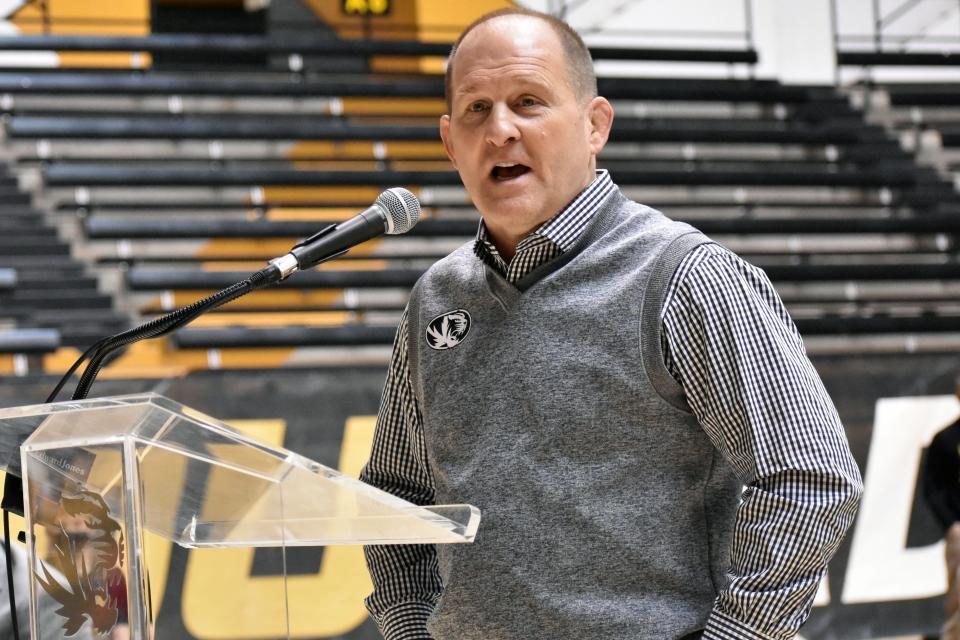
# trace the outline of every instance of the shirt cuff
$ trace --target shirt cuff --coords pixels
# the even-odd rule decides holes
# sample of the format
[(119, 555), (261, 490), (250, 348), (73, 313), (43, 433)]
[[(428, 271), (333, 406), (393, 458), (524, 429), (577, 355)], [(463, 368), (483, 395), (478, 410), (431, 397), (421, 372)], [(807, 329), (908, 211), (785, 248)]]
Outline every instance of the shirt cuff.
[(703, 640), (777, 640), (773, 637), (755, 630), (744, 623), (714, 609), (709, 618), (702, 637)]
[(384, 640), (433, 640), (427, 631), (426, 623), (433, 610), (433, 605), (420, 602), (406, 602), (390, 608), (376, 620), (383, 636)]

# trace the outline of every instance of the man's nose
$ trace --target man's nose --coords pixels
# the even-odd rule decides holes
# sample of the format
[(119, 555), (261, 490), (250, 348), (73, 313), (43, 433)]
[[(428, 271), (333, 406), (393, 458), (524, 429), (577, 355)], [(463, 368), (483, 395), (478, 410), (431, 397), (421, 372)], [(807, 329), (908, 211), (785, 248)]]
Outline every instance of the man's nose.
[(498, 147), (503, 146), (520, 138), (520, 132), (514, 119), (514, 113), (504, 105), (496, 105), (491, 108), (491, 112), (487, 122), (487, 130), (486, 135), (488, 143)]

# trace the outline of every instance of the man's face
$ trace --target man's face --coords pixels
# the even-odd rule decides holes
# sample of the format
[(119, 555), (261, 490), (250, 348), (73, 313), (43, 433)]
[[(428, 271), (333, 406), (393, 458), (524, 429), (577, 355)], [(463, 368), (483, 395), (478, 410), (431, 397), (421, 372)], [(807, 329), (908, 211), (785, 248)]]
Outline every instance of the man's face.
[(595, 157), (605, 143), (613, 112), (606, 100), (598, 97), (589, 102), (578, 98), (572, 88), (560, 39), (543, 20), (520, 16), (504, 16), (482, 24), (467, 35), (456, 52), (451, 83), (451, 113), (441, 118), (441, 134), (448, 154), (498, 246), (505, 240), (515, 242), (553, 216), (595, 177)]

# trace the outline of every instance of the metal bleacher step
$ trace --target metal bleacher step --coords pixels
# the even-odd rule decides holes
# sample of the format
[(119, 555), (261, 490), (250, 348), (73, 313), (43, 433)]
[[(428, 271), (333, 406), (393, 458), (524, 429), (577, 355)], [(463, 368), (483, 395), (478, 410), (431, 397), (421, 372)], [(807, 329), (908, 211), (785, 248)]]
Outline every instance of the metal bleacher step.
[(92, 307), (86, 308), (80, 307), (71, 309), (67, 315), (59, 308), (20, 308), (4, 309), (4, 314), (8, 317), (16, 319), (23, 326), (31, 325), (58, 326), (64, 324), (75, 323), (87, 325), (94, 324), (122, 324), (130, 322), (127, 315), (110, 307)]
[(4, 220), (27, 219), (43, 219), (45, 215), (36, 209), (24, 204), (12, 204), (5, 202), (0, 202), (0, 219)]
[(70, 247), (55, 240), (57, 239), (37, 238), (32, 236), (29, 238), (8, 238), (0, 237), (0, 254), (10, 256), (10, 255), (29, 256), (41, 255), (46, 256), (69, 256), (70, 251)]
[(40, 221), (44, 220), (45, 216), (42, 212), (32, 207), (21, 204), (11, 204), (5, 201), (0, 201), (0, 220), (5, 221), (28, 220), (36, 220)]
[(62, 244), (59, 239), (55, 230), (49, 227), (44, 226), (38, 227), (31, 227), (27, 226), (9, 230), (12, 232), (0, 235), (0, 243), (5, 243), (9, 244), (18, 243), (33, 243), (38, 245), (49, 244)]
[(81, 349), (85, 349), (101, 339), (121, 332), (130, 327), (123, 325), (116, 325), (114, 326), (84, 326), (72, 327), (68, 326), (56, 327), (61, 336), (61, 343), (63, 346), (74, 347)]
[(97, 279), (92, 276), (86, 276), (81, 273), (69, 273), (53, 270), (49, 272), (18, 270), (18, 289), (27, 290), (40, 290), (63, 289), (67, 288), (79, 290), (90, 290), (95, 291), (97, 287)]
[[(65, 228), (82, 227), (84, 266), (74, 261), (10, 174), (0, 171), (0, 268), (17, 269), (18, 286), (0, 292), (0, 308), (22, 325), (56, 328), (64, 345), (83, 347), (132, 323), (118, 308), (158, 314), (250, 275), (246, 263), (285, 238), (309, 236), (338, 214), (318, 209), (366, 207), (368, 192), (389, 183), (409, 185), (424, 202), (425, 218), (405, 239), (387, 239), (354, 258), (371, 261), (300, 273), (274, 289), (245, 299), (205, 325), (187, 328), (170, 342), (179, 348), (313, 347), (390, 344), (410, 287), (430, 262), (476, 234), (477, 216), (437, 142), (436, 116), (425, 112), (442, 104), (441, 77), (396, 77), (390, 82), (360, 74), (323, 78), (280, 74), (149, 72), (133, 73), (0, 73), (0, 93), (10, 86), (6, 141), (22, 175), (42, 177), (50, 219)], [(689, 222), (766, 269), (805, 330), (818, 336), (867, 331), (940, 331), (958, 319), (960, 264), (955, 258), (960, 227), (960, 196), (942, 176), (920, 165), (883, 126), (870, 122), (835, 89), (778, 85), (771, 81), (642, 80), (634, 78), (600, 78), (600, 92), (619, 104), (610, 143), (600, 161), (630, 197)], [(93, 270), (124, 292), (116, 304), (98, 292)], [(348, 312), (338, 318), (310, 316), (311, 310)], [(422, 103), (406, 112), (395, 104), (411, 98)], [(897, 304), (870, 306), (878, 296), (891, 296)], [(926, 311), (914, 316), (907, 312), (919, 300)], [(351, 112), (352, 96), (368, 104)], [(399, 112), (380, 111), (390, 101)]]
[(62, 309), (66, 313), (72, 313), (73, 309), (84, 308), (112, 308), (113, 302), (111, 296), (100, 294), (94, 291), (90, 291), (66, 289), (53, 289), (49, 290), (17, 290), (6, 293), (0, 293), (0, 307), (4, 308), (17, 306), (27, 309)]
[(28, 193), (24, 193), (14, 186), (6, 188), (0, 186), (0, 199), (6, 206), (15, 205), (26, 206), (30, 204), (31, 200), (31, 195)]
[(42, 271), (49, 268), (53, 270), (64, 269), (68, 270), (72, 267), (77, 267), (79, 264), (66, 254), (54, 255), (36, 255), (32, 254), (22, 255), (10, 255), (0, 251), (0, 267), (31, 270), (34, 269)]
[(111, 308), (78, 308), (72, 310), (67, 318), (58, 310), (42, 309), (33, 310), (30, 314), (30, 320), (40, 325), (60, 325), (74, 323), (85, 325), (122, 325), (129, 324), (130, 320), (126, 315)]
[(53, 329), (35, 328), (16, 328), (8, 330), (0, 331), (0, 353), (40, 353), (54, 351), (61, 343), (59, 332)]
[(388, 345), (392, 343), (396, 332), (395, 326), (361, 326), (322, 327), (287, 327), (265, 328), (230, 327), (218, 328), (185, 328), (172, 337), (172, 341), (180, 348), (227, 348), (250, 347), (281, 347), (351, 345)]
[[(16, 269), (20, 279), (20, 283), (29, 287), (35, 287), (46, 282), (63, 282), (68, 280), (75, 281), (79, 279), (87, 280), (87, 270), (85, 266), (77, 262), (55, 263), (47, 265), (37, 266), (33, 265), (27, 266), (21, 266)], [(93, 277), (88, 279), (95, 280)]]
[(6, 217), (0, 216), (0, 235), (19, 234), (24, 234), (31, 233), (39, 235), (48, 230), (55, 233), (55, 230), (48, 226), (42, 218), (24, 217)]

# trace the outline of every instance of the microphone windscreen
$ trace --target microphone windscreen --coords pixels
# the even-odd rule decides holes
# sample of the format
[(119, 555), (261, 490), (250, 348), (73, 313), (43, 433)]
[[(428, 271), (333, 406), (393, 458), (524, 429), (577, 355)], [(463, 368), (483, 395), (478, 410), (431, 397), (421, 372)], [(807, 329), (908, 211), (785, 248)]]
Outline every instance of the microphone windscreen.
[(406, 233), (417, 223), (420, 212), (420, 204), (415, 195), (406, 189), (399, 187), (393, 187), (382, 192), (378, 197), (375, 203), (384, 213), (386, 218), (386, 233), (393, 235)]

